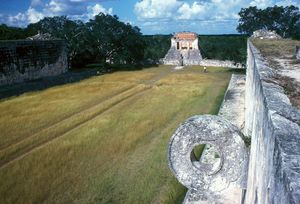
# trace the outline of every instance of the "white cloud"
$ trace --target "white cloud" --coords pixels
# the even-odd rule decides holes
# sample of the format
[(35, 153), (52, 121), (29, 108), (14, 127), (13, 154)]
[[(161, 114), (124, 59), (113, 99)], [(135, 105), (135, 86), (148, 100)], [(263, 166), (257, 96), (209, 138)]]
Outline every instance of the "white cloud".
[(27, 18), (29, 23), (35, 23), (44, 18), (44, 15), (40, 12), (36, 11), (35, 9), (30, 7), (27, 12)]
[(103, 7), (100, 3), (95, 3), (92, 6), (90, 0), (51, 0), (47, 3), (43, 4), (42, 0), (31, 0), (31, 4), (27, 10), (27, 11), (13, 15), (4, 15), (0, 14), (1, 18), (0, 23), (4, 23), (13, 26), (23, 27), (30, 23), (35, 23), (44, 18), (45, 17), (50, 17), (64, 15), (68, 16), (70, 19), (77, 20), (87, 21), (95, 16), (101, 12), (112, 15), (113, 13), (113, 9)]
[(219, 18), (221, 17), (226, 18), (235, 18), (237, 13), (240, 9), (242, 7), (250, 3), (246, 0), (227, 0), (225, 4), (223, 0), (198, 1), (194, 1), (166, 0), (141, 0), (135, 4), (134, 10), (139, 20), (148, 20), (160, 18), (166, 19), (177, 20), (209, 20)]
[(18, 13), (17, 15), (13, 16), (8, 16), (8, 19), (7, 20), (10, 25), (18, 26), (22, 26), (27, 19), (27, 15), (23, 13)]
[(29, 23), (35, 23), (42, 19), (45, 16), (41, 13), (36, 11), (34, 8), (30, 7), (29, 8), (25, 13), (19, 13), (15, 15), (11, 15), (7, 17), (7, 22), (8, 20), (9, 25), (17, 26), (21, 27)]
[(259, 8), (265, 8), (269, 6), (273, 5), (273, 1), (271, 0), (254, 0), (250, 2), (250, 6), (257, 6)]
[(197, 3), (198, 2), (195, 2), (191, 5), (187, 4), (189, 3), (184, 3), (178, 10), (178, 15), (179, 13), (178, 19), (192, 19), (197, 18), (206, 14), (207, 14), (207, 10), (206, 5)]
[(46, 3), (46, 7), (43, 9), (45, 13), (46, 12), (53, 14), (57, 14), (62, 13), (62, 12), (67, 10), (68, 9), (68, 5), (61, 1), (53, 0), (51, 0), (47, 5)]
[(171, 17), (173, 14), (178, 8), (178, 7), (183, 4), (176, 0), (143, 0), (136, 3), (134, 9), (136, 13), (139, 18), (162, 18)]
[(34, 7), (43, 5), (43, 4), (41, 0), (32, 0), (31, 3), (31, 7)]
[(89, 0), (70, 0), (70, 2), (87, 2)]
[[(256, 6), (259, 8), (264, 8), (275, 5), (284, 6), (294, 5), (300, 7), (300, 0), (223, 0), (140, 0), (134, 5), (134, 10), (138, 20), (138, 24), (144, 32), (144, 29), (148, 31), (153, 28), (155, 32), (159, 30), (159, 26), (161, 26), (161, 32), (165, 31), (164, 26), (167, 26), (169, 31), (191, 30), (202, 33), (216, 33), (217, 27), (221, 33), (236, 33), (235, 29), (238, 23), (239, 18), (238, 13), (242, 8), (246, 8), (250, 6)], [(153, 23), (158, 21), (158, 23)]]
[(277, 5), (282, 6), (288, 6), (293, 5), (298, 7), (299, 9), (300, 7), (300, 1), (298, 0), (281, 0), (283, 1), (279, 1), (277, 4)]
[(113, 11), (113, 9), (111, 8), (107, 9), (103, 7), (103, 6), (99, 4), (95, 4), (94, 6), (89, 6), (87, 7), (88, 15), (91, 18), (97, 15), (101, 12), (105, 14), (109, 14), (111, 15)]

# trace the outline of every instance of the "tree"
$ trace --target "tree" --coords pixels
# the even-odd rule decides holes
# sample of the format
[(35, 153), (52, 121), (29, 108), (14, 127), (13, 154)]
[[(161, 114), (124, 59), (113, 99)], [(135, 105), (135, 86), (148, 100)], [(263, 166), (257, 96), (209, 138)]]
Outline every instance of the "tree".
[(6, 24), (2, 24), (1, 26), (0, 24), (0, 40), (9, 40), (24, 39), (26, 36), (24, 29), (20, 28), (12, 27), (7, 26)]
[(170, 47), (170, 43), (172, 36), (173, 35), (148, 35), (143, 37), (146, 44), (146, 48), (145, 50), (144, 57), (147, 61), (149, 60), (153, 62), (158, 62), (159, 60), (160, 59), (164, 57), (168, 51)]
[(255, 6), (256, 7), (242, 8), (239, 14), (240, 18), (239, 20), (239, 24), (237, 28), (238, 32), (250, 35), (256, 30), (260, 29), (273, 30), (277, 32), (280, 36), (286, 37), (299, 38), (300, 34), (297, 27), (300, 22), (300, 15), (299, 8), (294, 6), (289, 6), (285, 7), (279, 6), (269, 7), (265, 9), (259, 9)]
[(92, 19), (86, 24), (88, 32), (87, 34), (90, 47), (94, 48), (94, 54), (99, 61), (104, 62), (108, 61), (112, 63), (121, 63), (123, 64), (136, 63), (143, 58), (144, 47), (145, 47), (142, 36), (138, 27), (133, 27), (129, 24), (124, 23), (119, 21), (117, 16), (112, 16), (104, 13), (100, 13), (94, 17), (96, 19)]
[[(47, 17), (36, 23), (28, 25), (26, 29), (8, 27), (5, 25), (0, 25), (0, 39), (23, 39), (27, 37), (35, 35), (39, 32), (44, 33), (49, 33), (53, 38), (62, 39), (66, 41), (69, 55), (69, 62), (71, 62), (72, 66), (81, 67), (88, 63), (96, 62), (100, 62), (104, 63), (109, 62), (116, 64), (135, 64), (141, 62), (144, 56), (145, 43), (139, 28), (123, 22), (119, 21), (118, 17), (102, 13), (99, 13), (95, 18), (86, 23), (71, 20), (64, 16)], [(16, 37), (17, 34), (23, 37)]]
[(43, 19), (36, 23), (28, 25), (26, 32), (29, 37), (38, 33), (38, 32), (47, 33), (51, 34), (52, 37), (62, 39), (66, 41), (68, 50), (69, 58), (69, 62), (73, 64), (73, 65), (78, 63), (74, 63), (78, 57), (84, 50), (85, 26), (83, 22), (79, 21), (73, 21), (69, 19), (65, 16), (57, 16), (53, 17), (47, 17)]

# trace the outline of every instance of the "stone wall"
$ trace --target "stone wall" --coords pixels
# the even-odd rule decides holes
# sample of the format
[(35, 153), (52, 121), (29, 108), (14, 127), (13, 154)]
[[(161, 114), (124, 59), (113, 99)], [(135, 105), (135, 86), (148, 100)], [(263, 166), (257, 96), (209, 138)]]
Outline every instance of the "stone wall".
[(199, 63), (199, 65), (204, 66), (218, 67), (222, 67), (239, 68), (245, 68), (241, 65), (243, 64), (232, 62), (234, 61), (224, 60), (226, 61), (218, 60), (205, 59), (203, 60)]
[(298, 110), (292, 106), (288, 98), (284, 93), (284, 89), (278, 85), (274, 79), (275, 72), (249, 40), (248, 45), (248, 62), (246, 85), (246, 102), (245, 125), (245, 135), (251, 137), (251, 147), (246, 198), (246, 203), (300, 203), (300, 126), (300, 114)]
[(176, 47), (171, 47), (167, 53), (165, 57), (165, 58), (162, 59), (162, 64), (171, 65), (179, 65), (179, 66), (183, 65), (183, 61), (180, 51), (175, 48)]
[[(242, 76), (233, 76), (227, 91), (218, 116), (195, 116), (189, 119), (179, 127), (170, 140), (168, 155), (170, 168), (179, 181), (189, 189), (185, 199), (184, 204), (213, 203), (245, 203), (250, 204), (257, 203), (262, 204), (266, 203), (279, 204), (284, 203), (289, 204), (300, 203), (300, 110), (293, 106), (285, 93), (285, 89), (277, 83), (278, 73), (268, 63), (250, 41), (248, 41), (248, 50), (246, 84), (245, 88)], [(193, 147), (199, 144), (204, 144), (215, 147), (216, 152), (220, 154), (221, 162), (215, 163), (213, 157), (209, 157), (208, 164), (204, 158), (211, 153), (205, 148), (199, 161), (195, 161), (192, 156)], [(244, 174), (248, 177), (246, 182), (235, 183), (244, 180), (235, 176)], [(248, 166), (248, 147), (250, 143), (250, 157)], [(206, 173), (214, 169), (216, 166), (218, 171)], [(245, 164), (245, 168), (241, 168), (241, 164)], [(242, 105), (245, 99), (245, 106)], [(237, 155), (235, 151), (239, 151)]]
[[(242, 133), (244, 124), (245, 79), (245, 75), (239, 75), (233, 74), (222, 104), (218, 116), (203, 115), (190, 118), (177, 129), (170, 140), (168, 153), (169, 166), (171, 170), (176, 177), (188, 190), (183, 203), (188, 204), (210, 203), (239, 204), (243, 203), (245, 196), (245, 190), (247, 186), (247, 172), (249, 157), (249, 143), (246, 144)], [(199, 144), (206, 144), (205, 148), (199, 160), (196, 159), (192, 149)]]
[(0, 85), (11, 84), (36, 79), (47, 76), (53, 76), (61, 74), (67, 72), (68, 68), (66, 43), (60, 40), (45, 40), (41, 41), (37, 40), (32, 41), (30, 40), (21, 40), (19, 41), (0, 41)]
[(296, 51), (295, 56), (296, 54), (296, 59), (300, 59), (300, 46), (296, 46)]

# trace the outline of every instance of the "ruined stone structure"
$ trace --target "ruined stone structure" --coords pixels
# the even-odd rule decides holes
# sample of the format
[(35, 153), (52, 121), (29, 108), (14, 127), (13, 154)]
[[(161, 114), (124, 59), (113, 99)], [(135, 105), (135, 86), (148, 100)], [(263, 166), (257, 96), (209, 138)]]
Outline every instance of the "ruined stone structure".
[(228, 60), (223, 61), (221, 60), (204, 59), (199, 63), (201, 64), (198, 64), (202, 66), (219, 67), (235, 68), (239, 68), (244, 69), (245, 67), (240, 63), (236, 63), (232, 61)]
[(39, 31), (39, 33), (33, 36), (26, 38), (29, 40), (56, 40), (50, 35), (52, 34), (46, 33), (40, 33)]
[[(170, 140), (168, 156), (170, 168), (179, 181), (189, 189), (184, 201), (185, 204), (208, 203), (245, 203), (250, 204), (257, 203), (261, 204), (268, 203), (300, 203), (300, 111), (292, 105), (284, 90), (274, 79), (277, 74), (250, 41), (248, 41), (248, 55), (246, 81), (240, 76), (233, 76), (227, 91), (218, 116), (195, 116), (189, 119), (179, 127)], [(200, 144), (206, 144), (210, 147), (205, 149), (198, 162), (193, 157), (193, 148)], [(213, 156), (211, 149), (218, 153), (219, 159)], [(211, 155), (207, 163), (207, 155)]]
[(246, 203), (300, 203), (300, 131), (300, 110), (291, 105), (289, 98), (285, 94), (285, 90), (273, 81), (277, 71), (273, 69), (249, 40), (248, 47), (248, 63), (246, 87), (246, 101), (245, 134), (251, 138), (251, 149), (246, 199)]
[(176, 33), (171, 40), (171, 47), (163, 60), (163, 63), (169, 65), (199, 65), (202, 59), (202, 56), (199, 49), (198, 44), (198, 37), (196, 33), (184, 32), (180, 32), (182, 33)]
[(47, 76), (54, 76), (68, 71), (67, 51), (65, 42), (61, 40), (19, 40), (17, 41), (0, 41), (0, 85), (11, 84), (36, 79)]
[(254, 31), (252, 36), (253, 38), (266, 39), (281, 39), (283, 38), (274, 31), (271, 31), (263, 29), (259, 29), (261, 30)]

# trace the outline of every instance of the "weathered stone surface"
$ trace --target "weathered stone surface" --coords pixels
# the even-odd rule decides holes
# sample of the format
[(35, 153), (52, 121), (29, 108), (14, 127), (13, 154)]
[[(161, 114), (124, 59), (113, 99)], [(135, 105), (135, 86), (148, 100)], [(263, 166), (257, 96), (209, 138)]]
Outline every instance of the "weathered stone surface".
[(37, 33), (39, 34), (26, 38), (29, 40), (54, 40), (54, 38), (48, 33)]
[(227, 90), (222, 104), (218, 115), (223, 117), (228, 120), (233, 124), (236, 126), (243, 132), (245, 120), (245, 89), (246, 77), (245, 75), (241, 75), (233, 74), (232, 76)]
[(199, 65), (202, 59), (202, 56), (199, 49), (198, 44), (198, 37), (196, 33), (184, 32), (180, 33), (176, 33), (171, 40), (171, 47), (163, 60), (163, 64), (172, 65)]
[(262, 29), (260, 30), (254, 31), (253, 35), (252, 36), (253, 38), (266, 39), (281, 39), (283, 38), (274, 31), (271, 31)]
[(248, 62), (246, 85), (246, 106), (245, 129), (246, 134), (251, 136), (251, 148), (246, 199), (246, 203), (300, 203), (300, 139), (300, 115), (299, 110), (292, 106), (282, 87), (272, 81), (276, 73), (249, 40), (248, 45)]
[[(246, 186), (245, 180), (246, 180), (248, 159), (247, 148), (244, 142), (242, 134), (239, 129), (227, 120), (219, 116), (203, 115), (201, 116), (195, 116), (189, 119), (179, 127), (172, 137), (169, 144), (169, 165), (172, 171), (179, 181), (189, 189), (186, 197), (184, 203), (240, 203), (243, 195), (243, 190)], [(213, 147), (221, 158), (215, 160), (214, 164), (208, 163), (201, 157), (200, 161), (194, 160), (192, 152), (194, 147), (200, 144), (207, 144)]]
[(300, 46), (296, 46), (296, 50), (295, 55), (296, 55), (296, 59), (300, 59)]
[(183, 59), (181, 55), (180, 51), (178, 51), (175, 47), (171, 47), (163, 60), (163, 64), (172, 65), (176, 65), (180, 66), (183, 65)]
[(202, 56), (200, 52), (200, 50), (196, 49), (194, 50), (183, 50), (182, 49), (181, 54), (183, 58), (183, 65), (199, 65), (202, 60)]
[(245, 68), (242, 64), (233, 62), (233, 61), (226, 60), (224, 61), (220, 60), (204, 59), (198, 64), (202, 66), (220, 67), (237, 68)]
[(67, 50), (64, 41), (58, 40), (42, 40), (44, 41), (36, 40), (23, 40), (18, 41), (0, 41), (0, 85), (11, 84), (28, 80), (36, 79), (47, 76), (53, 76), (61, 74), (67, 72), (68, 68), (67, 54)]
[[(243, 97), (242, 83), (237, 83), (242, 78), (232, 78), (222, 106), (219, 113), (223, 117), (215, 116), (194, 116), (181, 125), (172, 137), (169, 146), (169, 164), (171, 169), (180, 182), (189, 189), (184, 202), (191, 203), (300, 203), (300, 111), (291, 105), (289, 98), (285, 94), (285, 90), (275, 82), (274, 77), (278, 74), (276, 70), (272, 69), (256, 48), (248, 41), (248, 52), (246, 88), (245, 123), (244, 133), (251, 138), (251, 153), (249, 165), (247, 170), (247, 148), (244, 142), (249, 141), (240, 132), (242, 117), (238, 112), (242, 112), (242, 108), (234, 98)], [(199, 144), (207, 144), (205, 149), (199, 161), (195, 160), (191, 153), (194, 147)], [(246, 197), (242, 189), (246, 188), (244, 178), (249, 170)], [(220, 159), (214, 157), (213, 151), (218, 152)], [(241, 110), (231, 111), (235, 107)], [(229, 123), (224, 117), (228, 119), (233, 123)], [(229, 105), (225, 103), (233, 103)]]

